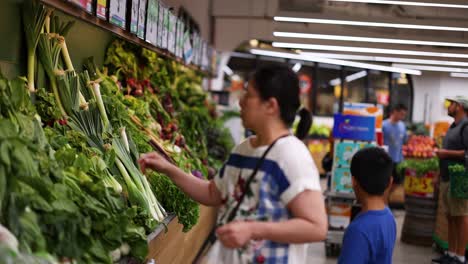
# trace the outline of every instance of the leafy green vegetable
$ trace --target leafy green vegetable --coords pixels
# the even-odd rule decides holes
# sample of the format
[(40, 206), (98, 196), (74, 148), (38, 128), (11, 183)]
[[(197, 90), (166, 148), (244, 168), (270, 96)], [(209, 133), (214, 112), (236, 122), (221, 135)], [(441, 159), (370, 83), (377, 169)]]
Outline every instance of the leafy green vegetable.
[(431, 159), (422, 159), (424, 160), (409, 159), (402, 162), (397, 166), (397, 173), (401, 176), (403, 176), (405, 172), (405, 169), (409, 168), (415, 170), (418, 176), (422, 176), (429, 172), (439, 171), (439, 163), (437, 158), (433, 158)]
[(145, 228), (139, 226), (141, 217), (136, 209), (127, 206), (126, 201), (112, 188), (106, 187), (105, 180), (109, 175), (105, 164), (99, 156), (100, 150), (87, 147), (84, 135), (57, 124), (43, 130), (34, 112), (34, 108), (28, 98), (24, 80), (8, 81), (0, 77), (0, 221), (19, 238), (20, 250), (31, 253), (49, 252), (59, 258), (66, 257), (81, 263), (112, 263), (109, 252), (120, 246), (124, 241), (136, 247), (130, 253), (141, 260), (145, 258), (147, 253), (142, 245), (146, 244)]
[(467, 199), (468, 197), (468, 174), (464, 165), (462, 164), (451, 164), (453, 165), (449, 165), (450, 183), (450, 195), (455, 198), (463, 199)]

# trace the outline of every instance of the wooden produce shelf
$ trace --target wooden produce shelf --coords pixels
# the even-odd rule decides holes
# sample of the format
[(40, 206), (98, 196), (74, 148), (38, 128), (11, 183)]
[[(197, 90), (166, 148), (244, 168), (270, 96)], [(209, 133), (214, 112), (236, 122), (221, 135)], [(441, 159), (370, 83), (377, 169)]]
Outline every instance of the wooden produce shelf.
[(183, 61), (167, 51), (156, 47), (126, 30), (122, 28), (112, 24), (105, 20), (99, 18), (89, 13), (77, 6), (69, 2), (62, 0), (39, 0), (43, 3), (48, 6), (72, 16), (104, 30), (108, 31), (121, 38), (135, 44), (153, 51), (162, 57), (170, 59), (182, 64), (191, 69), (199, 72), (206, 76), (213, 76), (209, 72), (201, 69), (200, 67), (193, 64), (185, 64)]
[(178, 223), (178, 218), (174, 217), (167, 225), (167, 233), (164, 227), (162, 226), (151, 235), (150, 235), (148, 259), (154, 259), (156, 263), (162, 263), (181, 264), (192, 263), (202, 245), (216, 222), (217, 209), (213, 207), (208, 207), (200, 205), (200, 217), (198, 222), (189, 232), (185, 233), (182, 232), (183, 226)]

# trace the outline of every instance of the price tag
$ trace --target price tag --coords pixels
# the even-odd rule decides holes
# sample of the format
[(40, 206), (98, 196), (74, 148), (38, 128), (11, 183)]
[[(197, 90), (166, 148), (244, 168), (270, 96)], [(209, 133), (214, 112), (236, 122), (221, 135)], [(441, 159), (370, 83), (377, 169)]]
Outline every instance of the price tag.
[(158, 12), (159, 6), (157, 1), (155, 0), (149, 0), (148, 5), (147, 17), (146, 34), (146, 41), (154, 45), (157, 45), (157, 35), (158, 29), (157, 25), (158, 17)]
[(131, 7), (130, 26), (130, 32), (134, 34), (137, 34), (138, 32), (138, 25), (139, 7), (139, 0), (132, 0), (131, 3)]
[(433, 178), (427, 177), (420, 177), (412, 175), (406, 175), (405, 178), (404, 186), (405, 188), (405, 192), (407, 195), (411, 195), (425, 197), (433, 197), (434, 193), (434, 187)]
[[(138, 21), (138, 30), (137, 34), (139, 38), (144, 39), (145, 35), (145, 24), (147, 0), (140, 0), (139, 2)], [(154, 21), (154, 17), (152, 20)], [(150, 23), (152, 22), (147, 22)]]
[(161, 48), (163, 47), (163, 39), (164, 21), (165, 9), (162, 3), (159, 0), (159, 4), (158, 23), (158, 37), (157, 46)]
[(190, 34), (188, 28), (187, 30), (184, 34), (183, 39), (183, 54), (185, 62), (185, 63), (189, 64), (192, 62), (193, 56), (193, 52), (192, 45), (190, 41)]
[(168, 49), (171, 53), (175, 54), (176, 36), (176, 32), (177, 20), (176, 16), (171, 13), (170, 12), (169, 19), (169, 28), (168, 45)]
[(125, 28), (126, 20), (125, 21), (126, 13), (126, 1), (124, 0), (112, 0), (110, 1), (109, 12), (109, 19), (111, 23), (118, 26), (122, 28)]
[(105, 19), (107, 18), (106, 13), (107, 15), (107, 1), (105, 0), (97, 0), (97, 7), (96, 14), (98, 18)]
[(169, 11), (167, 8), (163, 8), (164, 12), (163, 22), (162, 39), (162, 46), (160, 46), (164, 49), (168, 49), (168, 44), (169, 26)]

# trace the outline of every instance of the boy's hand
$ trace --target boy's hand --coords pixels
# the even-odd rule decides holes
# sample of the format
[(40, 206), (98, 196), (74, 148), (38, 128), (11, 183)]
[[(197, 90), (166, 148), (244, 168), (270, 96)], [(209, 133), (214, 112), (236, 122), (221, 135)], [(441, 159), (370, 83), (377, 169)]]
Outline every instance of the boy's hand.
[(252, 239), (253, 233), (253, 222), (239, 221), (235, 221), (230, 223), (229, 223), (220, 227), (216, 230), (216, 234), (217, 234), (220, 241), (225, 247), (234, 249), (243, 247), (246, 244)]
[(145, 173), (146, 168), (149, 168), (158, 172), (160, 172), (164, 173), (168, 171), (171, 166), (174, 166), (163, 157), (157, 153), (156, 152), (152, 152), (150, 153), (142, 154), (139, 159), (138, 162), (143, 173)]

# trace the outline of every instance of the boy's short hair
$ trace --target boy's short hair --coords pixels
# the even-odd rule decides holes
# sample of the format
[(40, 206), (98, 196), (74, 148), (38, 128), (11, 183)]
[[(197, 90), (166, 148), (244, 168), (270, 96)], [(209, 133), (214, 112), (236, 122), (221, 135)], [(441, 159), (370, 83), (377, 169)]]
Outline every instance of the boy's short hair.
[(393, 162), (391, 158), (382, 148), (374, 147), (370, 147), (359, 150), (352, 159), (351, 166), (351, 171), (352, 175), (362, 188), (366, 192), (371, 195), (382, 195), (388, 187), (392, 176)]

